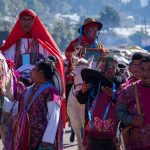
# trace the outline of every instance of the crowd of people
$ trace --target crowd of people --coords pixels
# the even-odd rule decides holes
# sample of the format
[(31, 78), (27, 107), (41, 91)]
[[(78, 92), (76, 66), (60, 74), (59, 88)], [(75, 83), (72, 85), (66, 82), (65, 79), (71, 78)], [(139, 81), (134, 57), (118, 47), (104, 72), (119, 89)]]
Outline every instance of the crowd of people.
[[(65, 52), (66, 60), (65, 66), (62, 54), (54, 40), (35, 12), (29, 9), (25, 9), (20, 13), (16, 23), (5, 42), (0, 48), (0, 81), (1, 115), (0, 132), (4, 150), (63, 150), (63, 136), (66, 122), (68, 121), (71, 128), (70, 142), (74, 142), (75, 134), (77, 138), (77, 145), (79, 150), (150, 150), (150, 111), (149, 107), (150, 93), (150, 54), (136, 53), (132, 56), (132, 59), (129, 65), (120, 64), (112, 54), (111, 51), (107, 50), (103, 44), (99, 42), (98, 37), (103, 25), (102, 23), (93, 18), (87, 18), (78, 29), (79, 35), (75, 40), (71, 41)], [(92, 57), (90, 61), (86, 60), (90, 57)], [(74, 72), (78, 67), (78, 73)], [(74, 81), (79, 79), (78, 84)]]

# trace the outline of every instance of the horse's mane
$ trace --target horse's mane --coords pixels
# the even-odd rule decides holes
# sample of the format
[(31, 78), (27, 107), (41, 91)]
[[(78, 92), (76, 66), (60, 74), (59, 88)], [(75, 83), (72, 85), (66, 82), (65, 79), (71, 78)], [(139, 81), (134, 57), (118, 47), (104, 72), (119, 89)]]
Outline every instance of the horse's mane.
[(0, 84), (0, 94), (4, 95), (2, 94), (4, 94), (6, 90), (5, 87), (5, 83), (4, 83), (6, 80), (6, 75), (8, 70), (7, 69), (7, 64), (5, 58), (1, 52), (0, 55), (0, 81), (1, 79)]
[(13, 89), (12, 80), (13, 75), (11, 70), (10, 70), (8, 66), (5, 58), (1, 52), (0, 55), (0, 75), (1, 79), (0, 86), (0, 90), (1, 94), (7, 95), (11, 95), (7, 97), (11, 97)]
[(4, 72), (3, 73), (7, 74), (9, 69), (5, 58), (3, 54), (1, 52), (0, 55), (0, 64), (1, 62), (0, 66), (1, 64), (2, 66), (4, 70), (3, 69)]
[(85, 58), (80, 58), (73, 55), (72, 55), (71, 59), (72, 63), (73, 66), (77, 67), (82, 64), (85, 65), (87, 65), (88, 64), (88, 60), (84, 59)]
[(76, 67), (77, 67), (82, 64), (83, 65), (88, 65), (88, 61), (86, 59), (82, 58), (80, 59), (79, 59), (76, 65)]

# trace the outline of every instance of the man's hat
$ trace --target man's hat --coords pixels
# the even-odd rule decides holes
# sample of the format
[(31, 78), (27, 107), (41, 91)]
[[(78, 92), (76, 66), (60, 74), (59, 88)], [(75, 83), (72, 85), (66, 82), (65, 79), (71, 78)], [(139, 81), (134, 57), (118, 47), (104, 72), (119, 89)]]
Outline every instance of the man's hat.
[(92, 18), (87, 18), (83, 23), (82, 27), (81, 25), (80, 28), (79, 27), (78, 31), (80, 34), (82, 29), (82, 35), (83, 33), (84, 27), (90, 24), (94, 23), (98, 25), (98, 30), (100, 30), (103, 26), (103, 24), (102, 23), (97, 21), (96, 19)]
[(90, 69), (83, 69), (81, 72), (81, 76), (84, 82), (85, 81), (87, 83), (95, 85), (99, 84), (101, 81), (101, 85), (105, 87), (110, 87), (111, 89), (113, 85), (111, 81), (104, 76), (103, 74), (98, 71)]

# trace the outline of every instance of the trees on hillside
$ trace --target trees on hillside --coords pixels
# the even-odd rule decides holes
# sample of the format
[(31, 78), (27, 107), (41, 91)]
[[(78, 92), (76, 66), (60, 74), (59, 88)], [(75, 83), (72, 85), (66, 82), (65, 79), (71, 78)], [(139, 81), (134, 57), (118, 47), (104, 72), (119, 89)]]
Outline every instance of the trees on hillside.
[(57, 21), (53, 22), (53, 26), (54, 25), (52, 29), (51, 30), (52, 35), (59, 47), (61, 51), (65, 51), (65, 50), (70, 42), (71, 41), (74, 39), (78, 32), (77, 31), (76, 26), (70, 26), (68, 23), (68, 25), (64, 23), (64, 22), (60, 20), (55, 20)]
[(108, 28), (112, 27), (116, 27), (120, 25), (120, 16), (118, 12), (111, 6), (107, 6), (101, 11), (100, 12), (100, 16), (99, 21), (101, 21), (104, 25), (104, 27)]
[(132, 42), (133, 44), (137, 45), (142, 46), (142, 40), (147, 37), (148, 37), (148, 33), (145, 33), (145, 32), (142, 28), (141, 31), (137, 31), (137, 32), (129, 36), (129, 38)]
[[(82, 24), (76, 24), (76, 27), (69, 22), (66, 17), (64, 22), (55, 14), (59, 13), (63, 15), (76, 13), (80, 16), (80, 20), (83, 21), (88, 17), (97, 17), (99, 16), (98, 20), (104, 24), (104, 29), (107, 28), (107, 29), (120, 26), (121, 18), (122, 16), (122, 23), (124, 27), (128, 27), (135, 24), (147, 24), (150, 22), (149, 15), (150, 4), (150, 0), (149, 0), (149, 5), (143, 8), (142, 8), (139, 0), (133, 0), (127, 3), (122, 3), (122, 0), (81, 0), (44, 0), (21, 0), (23, 1), (17, 0), (0, 0), (0, 30), (8, 29), (10, 30), (14, 23), (16, 18), (15, 18), (24, 8), (28, 8), (33, 9), (44, 23), (53, 36), (61, 50), (65, 50), (69, 42), (74, 39), (77, 34), (77, 28)], [(138, 32), (137, 34), (130, 37), (131, 40), (139, 41), (139, 39), (134, 39), (140, 36)], [(128, 15), (129, 16), (133, 16), (134, 20), (132, 22), (126, 19)], [(56, 18), (58, 20), (55, 22)], [(119, 9), (119, 14), (118, 12)]]

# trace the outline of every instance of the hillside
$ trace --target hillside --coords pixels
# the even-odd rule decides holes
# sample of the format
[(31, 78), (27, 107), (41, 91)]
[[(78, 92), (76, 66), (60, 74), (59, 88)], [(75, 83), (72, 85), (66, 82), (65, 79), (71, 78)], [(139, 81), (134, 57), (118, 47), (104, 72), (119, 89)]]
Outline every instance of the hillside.
[[(33, 9), (44, 23), (48, 29), (52, 34), (60, 48), (64, 51), (70, 41), (70, 40), (74, 39), (77, 34), (77, 30), (83, 20), (87, 17), (96, 17), (96, 18), (101, 20), (100, 16), (100, 12), (103, 12), (106, 6), (110, 6), (115, 9), (118, 13), (120, 18), (120, 24), (117, 24), (123, 27), (128, 27), (133, 26), (137, 24), (150, 24), (149, 11), (150, 13), (150, 0), (148, 0), (148, 5), (144, 7), (141, 5), (140, 0), (131, 0), (131, 1), (127, 3), (123, 3), (122, 0), (0, 0), (0, 30), (2, 31), (11, 29), (20, 11), (24, 9), (25, 8), (29, 8)], [(111, 35), (113, 34), (112, 32)]]

